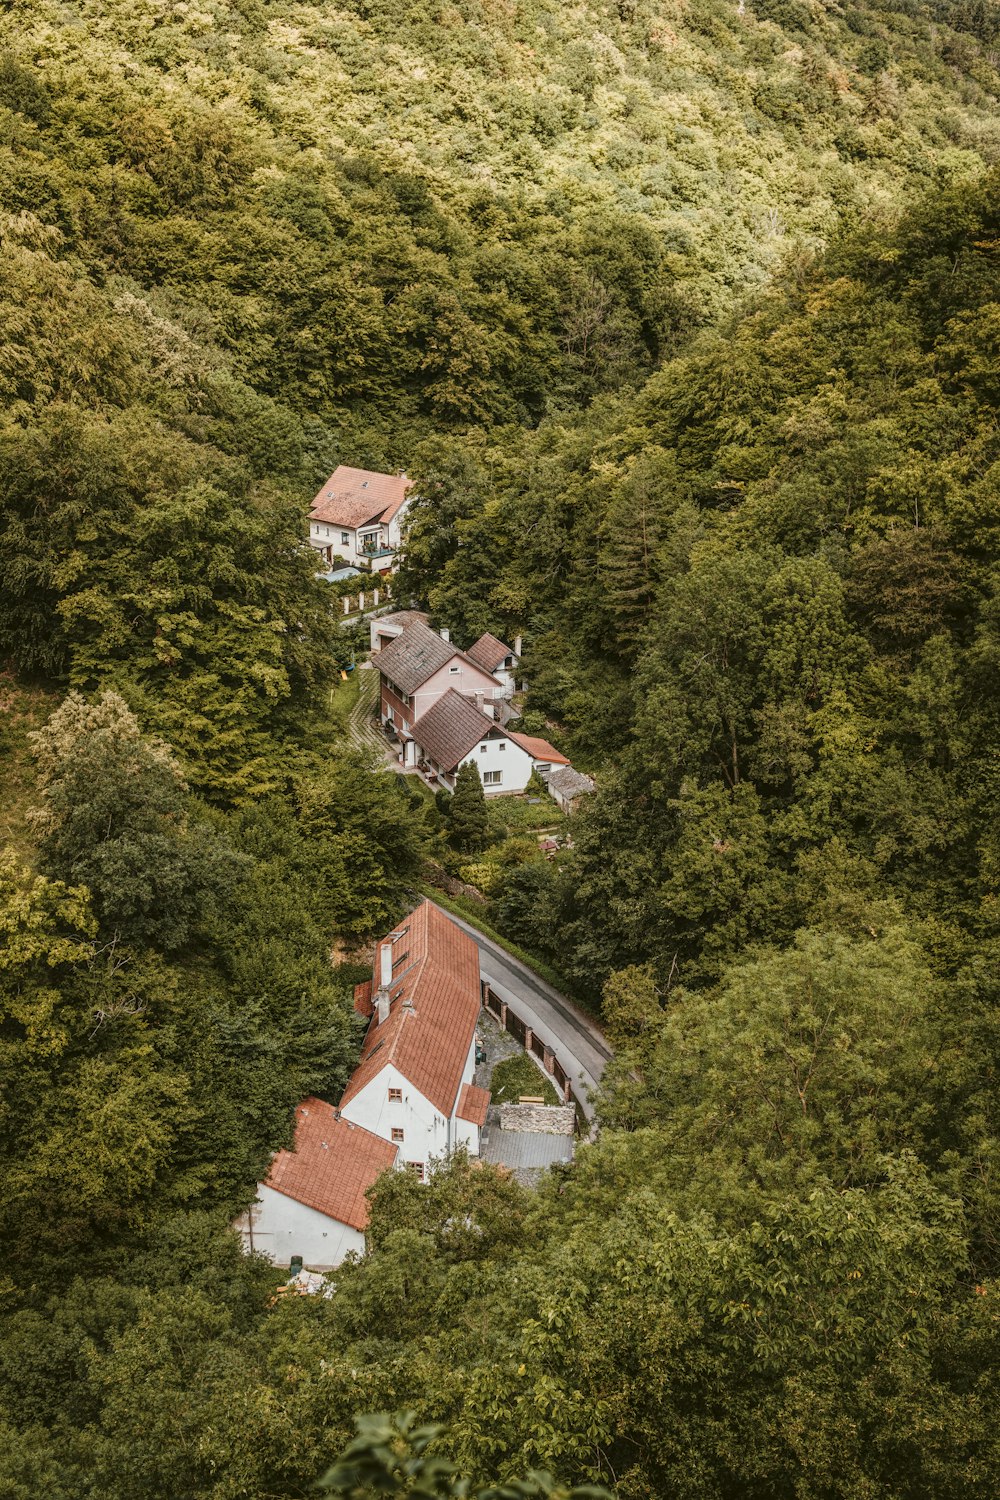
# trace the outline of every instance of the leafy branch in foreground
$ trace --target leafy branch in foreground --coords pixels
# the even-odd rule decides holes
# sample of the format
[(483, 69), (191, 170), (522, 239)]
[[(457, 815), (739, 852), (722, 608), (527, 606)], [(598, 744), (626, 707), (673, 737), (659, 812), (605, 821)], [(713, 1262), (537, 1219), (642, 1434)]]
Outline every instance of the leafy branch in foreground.
[(370, 1496), (403, 1495), (425, 1500), (523, 1500), (610, 1500), (610, 1492), (599, 1486), (561, 1487), (547, 1472), (531, 1471), (523, 1478), (474, 1489), (470, 1480), (458, 1476), (454, 1465), (442, 1457), (426, 1452), (444, 1428), (434, 1424), (416, 1425), (415, 1412), (356, 1416), (357, 1435), (319, 1483), (318, 1488), (328, 1495), (337, 1495), (359, 1500)]

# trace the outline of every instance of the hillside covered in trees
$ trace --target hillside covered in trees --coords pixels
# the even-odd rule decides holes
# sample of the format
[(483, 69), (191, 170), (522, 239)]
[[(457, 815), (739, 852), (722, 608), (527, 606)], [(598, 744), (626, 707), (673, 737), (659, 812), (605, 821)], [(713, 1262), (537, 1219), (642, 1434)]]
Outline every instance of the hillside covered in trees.
[[(1000, 14), (990, 0), (825, 7), (807, 0), (323, 4), (21, 1), (0, 18), (0, 623), (4, 857), (0, 875), (0, 1495), (6, 1500), (275, 1500), (309, 1494), (364, 1412), (406, 1410), (446, 1426), (436, 1445), (479, 1484), (540, 1466), (623, 1497), (989, 1498), (1000, 1482), (998, 1226), (998, 593), (1000, 321)], [(599, 784), (559, 859), (497, 862), (489, 917), (600, 1011), (617, 1055), (600, 1102), (602, 1135), (536, 1193), (458, 1159), (424, 1186), (398, 1175), (377, 1189), (368, 1258), (339, 1270), (334, 1297), (275, 1300), (276, 1275), (228, 1233), (306, 1092), (336, 1099), (358, 1049), (350, 955), (403, 911), (432, 837), (421, 799), (349, 749), (328, 690), (348, 652), (301, 542), (306, 501), (336, 461), (410, 468), (420, 491), (401, 587), (464, 643), (485, 629), (524, 634), (529, 709)]]

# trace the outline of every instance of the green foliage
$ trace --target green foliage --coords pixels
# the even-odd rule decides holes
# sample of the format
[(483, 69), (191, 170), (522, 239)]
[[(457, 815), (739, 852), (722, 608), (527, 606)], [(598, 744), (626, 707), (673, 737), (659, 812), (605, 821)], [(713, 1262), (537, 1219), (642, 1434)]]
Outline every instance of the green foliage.
[(466, 761), (459, 767), (455, 783), (455, 790), (448, 808), (449, 836), (454, 846), (465, 852), (473, 852), (482, 847), (486, 839), (488, 824), (486, 800), (478, 767), (474, 761)]
[(443, 1430), (435, 1425), (416, 1426), (413, 1412), (390, 1415), (360, 1416), (356, 1419), (357, 1436), (318, 1484), (324, 1493), (353, 1497), (398, 1494), (433, 1500), (437, 1497), (476, 1500), (606, 1500), (610, 1492), (595, 1486), (577, 1486), (570, 1490), (557, 1485), (548, 1474), (534, 1472), (522, 1479), (472, 1490), (468, 1480), (457, 1478), (454, 1464), (426, 1452)]
[(552, 1084), (525, 1054), (519, 1054), (496, 1064), (491, 1081), (491, 1096), (494, 1103), (517, 1103), (521, 1095), (541, 1096), (546, 1104), (554, 1105), (560, 1102)]

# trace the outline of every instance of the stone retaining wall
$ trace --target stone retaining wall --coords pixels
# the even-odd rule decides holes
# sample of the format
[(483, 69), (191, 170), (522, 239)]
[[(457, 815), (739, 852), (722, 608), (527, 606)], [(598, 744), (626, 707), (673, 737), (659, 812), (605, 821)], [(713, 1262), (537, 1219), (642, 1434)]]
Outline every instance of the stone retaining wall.
[(573, 1135), (575, 1127), (576, 1110), (572, 1104), (553, 1106), (511, 1103), (499, 1105), (500, 1126), (502, 1130), (542, 1133), (560, 1135)]

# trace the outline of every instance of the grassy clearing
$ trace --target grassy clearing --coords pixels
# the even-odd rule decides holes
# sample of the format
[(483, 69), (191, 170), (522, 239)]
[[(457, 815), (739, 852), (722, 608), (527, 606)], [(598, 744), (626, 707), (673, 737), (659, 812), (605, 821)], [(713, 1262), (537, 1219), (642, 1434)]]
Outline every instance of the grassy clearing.
[(355, 670), (347, 674), (346, 682), (338, 678), (327, 694), (327, 711), (329, 719), (342, 733), (346, 734), (349, 717), (359, 698), (361, 685), (359, 671)]
[(557, 1105), (560, 1101), (555, 1088), (526, 1054), (521, 1053), (499, 1063), (494, 1069), (491, 1082), (491, 1098), (493, 1103), (515, 1103), (523, 1096), (543, 1098), (545, 1105)]

